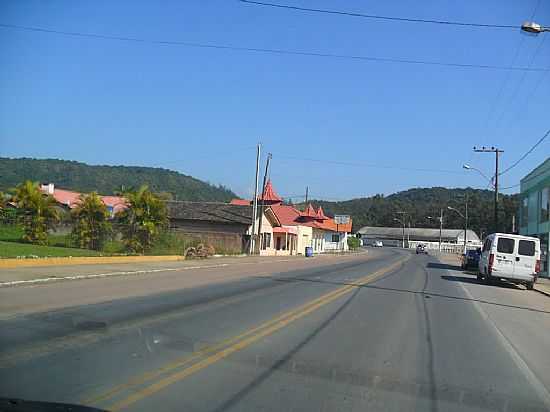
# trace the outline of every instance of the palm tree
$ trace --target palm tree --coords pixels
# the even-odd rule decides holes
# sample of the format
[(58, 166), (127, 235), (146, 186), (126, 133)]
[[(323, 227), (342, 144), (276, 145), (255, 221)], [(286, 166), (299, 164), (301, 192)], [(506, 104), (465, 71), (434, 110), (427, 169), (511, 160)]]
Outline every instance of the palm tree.
[(101, 250), (105, 241), (111, 232), (111, 225), (108, 220), (109, 212), (100, 197), (95, 191), (87, 195), (81, 195), (78, 205), (70, 212), (75, 223), (72, 232), (72, 237), (79, 247), (83, 248), (87, 248), (95, 250)]
[(168, 221), (165, 202), (158, 196), (149, 190), (148, 186), (144, 185), (137, 190), (128, 191), (123, 194), (127, 202), (128, 208), (117, 214), (118, 220), (121, 226), (121, 230), (124, 241), (128, 249), (134, 252), (143, 253), (147, 252), (151, 247), (160, 234), (161, 230), (165, 227)]
[(33, 243), (40, 244), (47, 244), (47, 234), (48, 230), (53, 228), (55, 224), (59, 221), (59, 216), (58, 212), (55, 208), (56, 200), (50, 195), (46, 195), (42, 193), (37, 183), (28, 180), (16, 187), (13, 199), (16, 203), (18, 208), (23, 212), (22, 220), (23, 220), (24, 231), (23, 240)]

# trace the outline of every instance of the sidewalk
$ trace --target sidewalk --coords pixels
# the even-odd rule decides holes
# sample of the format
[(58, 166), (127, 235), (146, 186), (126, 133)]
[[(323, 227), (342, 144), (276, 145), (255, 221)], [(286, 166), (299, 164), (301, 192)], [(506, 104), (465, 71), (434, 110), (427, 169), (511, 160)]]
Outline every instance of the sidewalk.
[(534, 285), (534, 290), (535, 290), (546, 295), (550, 297), (550, 279), (548, 278), (538, 278), (537, 282)]

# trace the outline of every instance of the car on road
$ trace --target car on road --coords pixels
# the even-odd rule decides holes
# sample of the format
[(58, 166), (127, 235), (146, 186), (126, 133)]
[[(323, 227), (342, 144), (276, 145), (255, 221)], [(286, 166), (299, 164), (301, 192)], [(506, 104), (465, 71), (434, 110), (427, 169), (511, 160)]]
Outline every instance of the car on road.
[(383, 242), (378, 240), (378, 241), (373, 242), (373, 246), (376, 247), (383, 247)]
[(426, 246), (422, 244), (418, 244), (416, 248), (416, 254), (428, 254), (428, 252)]
[(540, 242), (538, 238), (502, 233), (494, 233), (485, 238), (478, 266), (479, 271), (477, 276), (478, 280), (484, 279), (486, 284), (490, 284), (496, 280), (503, 279), (516, 284), (524, 284), (528, 289), (532, 289), (540, 271), (540, 259), (541, 255)]
[(461, 267), (464, 271), (470, 268), (478, 269), (479, 261), (481, 253), (481, 248), (476, 248), (478, 249), (471, 250), (467, 250), (466, 254), (463, 254), (462, 257)]

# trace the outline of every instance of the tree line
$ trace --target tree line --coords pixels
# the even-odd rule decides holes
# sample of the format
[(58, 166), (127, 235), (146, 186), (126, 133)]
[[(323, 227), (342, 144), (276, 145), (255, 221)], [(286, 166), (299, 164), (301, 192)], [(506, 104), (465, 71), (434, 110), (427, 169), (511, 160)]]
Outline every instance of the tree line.
[(5, 217), (8, 202), (14, 202), (17, 208), (15, 216), (16, 222), (23, 227), (23, 241), (39, 245), (46, 245), (48, 232), (55, 229), (62, 220), (72, 223), (71, 237), (75, 245), (81, 248), (96, 250), (102, 250), (105, 241), (113, 237), (116, 233), (120, 233), (123, 242), (128, 252), (133, 253), (145, 253), (149, 251), (164, 229), (168, 226), (168, 217), (164, 199), (159, 195), (152, 192), (146, 184), (137, 189), (130, 189), (120, 193), (126, 200), (127, 208), (117, 213), (112, 220), (106, 205), (96, 191), (81, 195), (77, 206), (71, 210), (68, 216), (64, 216), (53, 196), (41, 192), (39, 183), (28, 180), (17, 186), (12, 195), (7, 195), (0, 192), (0, 208)]
[(229, 189), (220, 185), (213, 185), (190, 176), (171, 170), (160, 168), (129, 166), (122, 166), (90, 165), (79, 162), (55, 159), (9, 158), (0, 158), (0, 190), (7, 190), (26, 180), (45, 182), (53, 182), (60, 187), (84, 193), (95, 191), (105, 195), (111, 195), (129, 188), (147, 184), (151, 190), (177, 200), (208, 201), (229, 201), (237, 196)]
[[(375, 226), (398, 227), (402, 224), (394, 219), (402, 219), (404, 215), (406, 224), (410, 222), (412, 227), (419, 227), (438, 228), (441, 209), (443, 209), (443, 228), (464, 228), (464, 219), (456, 212), (448, 209), (448, 205), (455, 208), (465, 215), (466, 198), (468, 202), (468, 228), (473, 230), (479, 235), (490, 233), (495, 231), (512, 232), (515, 217), (515, 231), (518, 231), (519, 219), (518, 213), (519, 201), (519, 194), (509, 195), (499, 193), (499, 227), (495, 228), (493, 223), (494, 209), (494, 192), (489, 190), (482, 190), (470, 188), (461, 188), (449, 189), (441, 187), (432, 188), (416, 188), (386, 196), (380, 194), (374, 196), (337, 202), (311, 200), (317, 206), (321, 205), (327, 214), (348, 214), (352, 216), (354, 232), (364, 226)], [(299, 208), (305, 205), (299, 204)]]

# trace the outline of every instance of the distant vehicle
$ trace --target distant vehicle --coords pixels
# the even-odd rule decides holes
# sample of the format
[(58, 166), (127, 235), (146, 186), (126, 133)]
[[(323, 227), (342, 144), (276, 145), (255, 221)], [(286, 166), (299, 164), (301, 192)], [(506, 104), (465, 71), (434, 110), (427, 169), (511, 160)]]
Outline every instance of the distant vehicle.
[(428, 252), (424, 244), (418, 244), (416, 248), (416, 254), (428, 254)]
[(540, 271), (540, 260), (541, 252), (539, 239), (532, 237), (501, 233), (495, 233), (490, 235), (485, 239), (478, 266), (478, 280), (484, 279), (486, 284), (491, 284), (493, 280), (503, 279), (518, 284), (523, 284), (531, 291)]
[(469, 250), (463, 255), (462, 256), (461, 268), (465, 270), (469, 269), (467, 268), (472, 268), (477, 269), (479, 265), (479, 263), (481, 252), (481, 248), (480, 248), (473, 250)]
[(378, 240), (379, 241), (375, 241), (373, 244), (374, 247), (383, 247), (383, 242)]

